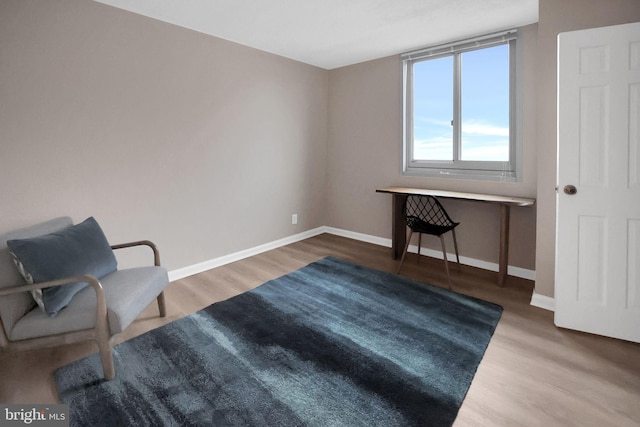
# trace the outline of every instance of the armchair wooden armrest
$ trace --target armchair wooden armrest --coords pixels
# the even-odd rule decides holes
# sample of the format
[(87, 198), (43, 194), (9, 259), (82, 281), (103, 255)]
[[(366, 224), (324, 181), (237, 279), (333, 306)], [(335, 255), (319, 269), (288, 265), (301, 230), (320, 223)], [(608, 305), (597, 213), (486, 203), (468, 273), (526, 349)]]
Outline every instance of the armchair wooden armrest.
[(113, 245), (111, 246), (112, 250), (133, 247), (138, 246), (142, 246), (142, 245), (150, 247), (152, 249), (154, 256), (154, 266), (161, 266), (159, 252), (156, 245), (152, 242), (148, 240), (143, 240), (141, 241), (137, 241), (119, 244)]
[[(147, 246), (151, 248), (153, 252), (154, 256), (154, 266), (161, 266), (160, 256), (156, 245), (152, 242), (148, 240), (140, 240), (142, 241), (137, 241), (119, 244), (113, 245), (111, 246), (112, 250), (127, 248), (138, 246)], [(161, 317), (166, 317), (166, 306), (164, 294), (162, 291), (157, 298), (158, 302), (159, 310)]]
[(99, 300), (104, 298), (104, 292), (101, 284), (94, 276), (88, 275), (78, 275), (52, 281), (41, 282), (13, 287), (0, 289), (0, 296), (6, 296), (15, 293), (26, 292), (38, 289), (42, 289), (59, 286), (72, 283), (83, 282), (89, 283), (95, 290)]

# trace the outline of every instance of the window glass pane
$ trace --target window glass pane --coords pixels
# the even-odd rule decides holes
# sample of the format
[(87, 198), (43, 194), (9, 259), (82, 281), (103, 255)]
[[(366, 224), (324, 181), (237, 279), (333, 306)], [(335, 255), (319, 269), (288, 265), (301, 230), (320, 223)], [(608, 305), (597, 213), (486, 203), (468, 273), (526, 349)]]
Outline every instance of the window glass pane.
[(453, 57), (449, 56), (436, 59), (413, 63), (413, 84), (414, 88), (413, 99), (413, 139), (413, 160), (453, 160), (453, 132), (451, 122), (453, 114)]
[(461, 160), (472, 161), (509, 161), (509, 110), (510, 106), (509, 83), (509, 46), (507, 44), (461, 53)]

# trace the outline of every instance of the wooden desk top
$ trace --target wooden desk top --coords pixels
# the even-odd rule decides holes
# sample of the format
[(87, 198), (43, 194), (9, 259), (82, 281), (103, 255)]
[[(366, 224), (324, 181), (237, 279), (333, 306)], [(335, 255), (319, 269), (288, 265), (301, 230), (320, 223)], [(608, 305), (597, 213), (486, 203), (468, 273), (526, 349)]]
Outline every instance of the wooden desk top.
[(471, 200), (493, 203), (497, 203), (525, 207), (534, 205), (536, 200), (531, 198), (525, 198), (506, 196), (491, 195), (474, 193), (455, 192), (451, 191), (424, 189), (400, 187), (386, 187), (388, 188), (377, 189), (376, 192), (394, 194), (417, 195), (429, 195), (437, 197)]

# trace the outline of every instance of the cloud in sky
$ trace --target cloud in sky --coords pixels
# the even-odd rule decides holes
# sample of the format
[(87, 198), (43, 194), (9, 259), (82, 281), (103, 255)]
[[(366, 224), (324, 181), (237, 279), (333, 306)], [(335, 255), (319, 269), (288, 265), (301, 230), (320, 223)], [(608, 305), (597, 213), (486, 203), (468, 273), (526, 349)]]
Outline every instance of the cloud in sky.
[[(508, 139), (494, 139), (481, 142), (472, 143), (470, 142), (463, 144), (461, 156), (461, 160), (486, 161), (509, 161), (509, 150)], [(414, 140), (414, 158), (417, 160), (452, 160), (453, 151), (451, 139), (434, 137), (436, 138)]]
[(499, 136), (509, 136), (509, 128), (501, 127), (499, 126), (485, 125), (478, 123), (473, 123), (469, 124), (462, 124), (462, 133), (476, 135)]
[[(501, 136), (509, 136), (509, 130), (508, 126), (500, 126), (477, 120), (468, 120), (463, 122), (462, 131), (463, 133), (480, 135)], [(433, 125), (426, 128), (432, 128), (432, 132), (438, 129), (450, 132), (452, 128), (450, 121), (432, 118), (422, 117), (416, 118), (418, 128), (423, 126), (420, 124)]]
[(484, 161), (509, 161), (509, 150), (508, 141), (495, 141), (495, 142), (478, 146), (471, 146), (463, 147), (461, 159), (463, 160)]
[(492, 125), (474, 121), (464, 122), (462, 128), (462, 133), (465, 134), (479, 135), (492, 136), (498, 136), (509, 137), (509, 128)]
[[(490, 161), (509, 161), (509, 128), (478, 120), (468, 120), (463, 123), (462, 130), (462, 147), (461, 160)], [(416, 118), (416, 133), (414, 141), (414, 158), (425, 160), (451, 160), (453, 155), (453, 135), (450, 121), (422, 116)]]
[(420, 139), (414, 140), (414, 158), (417, 160), (451, 160), (452, 156), (452, 145), (451, 138), (438, 137), (427, 139)]

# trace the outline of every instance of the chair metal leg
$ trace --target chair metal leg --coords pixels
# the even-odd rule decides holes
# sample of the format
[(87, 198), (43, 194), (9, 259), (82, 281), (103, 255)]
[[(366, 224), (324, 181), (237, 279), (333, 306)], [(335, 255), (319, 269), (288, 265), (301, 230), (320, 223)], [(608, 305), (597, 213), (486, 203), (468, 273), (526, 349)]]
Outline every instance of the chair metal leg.
[(448, 288), (451, 289), (451, 283), (449, 270), (447, 257), (445, 243), (443, 235), (438, 236), (440, 237), (442, 248), (443, 255), (448, 282)]
[(406, 243), (401, 259), (400, 264), (397, 270), (396, 274), (399, 274), (407, 253), (409, 244), (412, 236), (413, 232), (414, 231), (410, 230)]
[(455, 231), (455, 229), (450, 230), (452, 231), (453, 238), (455, 251), (456, 255), (457, 263), (460, 264), (458, 247), (457, 242)]
[(418, 256), (418, 263), (420, 259), (421, 245), (421, 241), (422, 233), (417, 233), (419, 234), (418, 247), (418, 252), (417, 250)]

